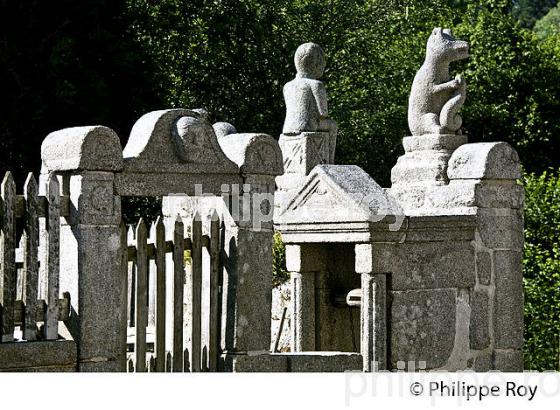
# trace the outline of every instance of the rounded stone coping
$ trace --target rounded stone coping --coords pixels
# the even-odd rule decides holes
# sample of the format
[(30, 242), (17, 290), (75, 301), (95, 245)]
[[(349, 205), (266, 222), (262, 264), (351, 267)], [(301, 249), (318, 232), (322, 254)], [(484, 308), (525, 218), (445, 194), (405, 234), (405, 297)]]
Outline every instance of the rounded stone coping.
[(467, 144), (460, 147), (453, 153), (449, 161), (447, 173), (450, 180), (463, 179), (486, 179), (509, 180), (515, 180), (521, 177), (519, 158), (517, 153), (508, 143), (502, 142), (493, 142), (491, 143), (479, 143)]
[(49, 171), (68, 171), (77, 170), (100, 171), (120, 171), (123, 167), (123, 157), (121, 145), (117, 134), (110, 128), (103, 126), (85, 126), (62, 129), (51, 133), (43, 140), (41, 147), (41, 156), (43, 168)]
[(425, 135), (403, 137), (403, 145), (405, 152), (409, 152), (425, 150), (445, 150), (452, 151), (467, 143), (468, 140), (466, 135), (444, 134), (429, 134)]
[(238, 165), (242, 174), (279, 175), (283, 174), (283, 162), (281, 150), (277, 141), (269, 135), (256, 133), (236, 133), (219, 137), (218, 142), (221, 148), (229, 159)]

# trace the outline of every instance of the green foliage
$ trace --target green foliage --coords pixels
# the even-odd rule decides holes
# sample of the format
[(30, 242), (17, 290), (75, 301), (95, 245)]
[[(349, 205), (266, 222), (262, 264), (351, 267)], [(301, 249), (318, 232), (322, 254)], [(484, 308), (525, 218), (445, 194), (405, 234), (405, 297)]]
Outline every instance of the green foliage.
[(535, 33), (542, 39), (557, 35), (560, 35), (560, 2), (556, 7), (551, 9), (547, 14), (537, 21), (534, 27)]
[(22, 181), (30, 170), (37, 172), (40, 166), (40, 144), (46, 135), (55, 130), (72, 126), (103, 124), (116, 130), (124, 142), (134, 121), (147, 110), (160, 107), (159, 99), (151, 87), (152, 69), (141, 48), (127, 34), (128, 21), (124, 1), (104, 0), (61, 0), (54, 3), (37, 0), (6, 0), (0, 2), (0, 89), (2, 93), (2, 105), (0, 119), (0, 171), (12, 170), (17, 180)]
[(143, 218), (145, 222), (149, 224), (155, 221), (161, 214), (161, 198), (151, 197), (123, 197), (122, 200), (123, 220), (125, 224), (135, 226), (138, 222), (140, 218)]
[(520, 29), (513, 19), (505, 12), (507, 1), (496, 1), (494, 6), (483, 6), (469, 5), (463, 20), (457, 27), (456, 31), (459, 37), (467, 39), (471, 45), (471, 56), (467, 63), (465, 74), (468, 86), (468, 94), (463, 116), (470, 142), (506, 140), (518, 150), (522, 163), (529, 172), (541, 172), (550, 167), (559, 167), (560, 149), (558, 135), (560, 135), (560, 98), (560, 66), (554, 50), (538, 41), (532, 32)]
[(557, 4), (558, 0), (514, 0), (513, 2), (512, 15), (518, 20), (522, 27), (528, 28), (532, 28), (538, 20)]
[(548, 370), (555, 369), (559, 370), (560, 350), (560, 172), (545, 172), (540, 175), (530, 174), (523, 178), (526, 194), (524, 268), (525, 316), (525, 369), (534, 370)]
[(273, 247), (272, 251), (273, 259), (273, 286), (277, 286), (282, 284), (291, 278), (287, 270), (286, 265), (285, 250), (285, 246), (282, 240), (280, 232), (275, 232), (273, 239)]
[(299, 43), (311, 41), (321, 44), (327, 54), (327, 69), (325, 76), (330, 98), (330, 115), (340, 124), (336, 162), (358, 164), (384, 186), (389, 185), (390, 170), (402, 152), (401, 140), (407, 133), (407, 98), (415, 72), (422, 63), (426, 40), (434, 26), (454, 26), (457, 36), (472, 42), (472, 57), (466, 65), (454, 67), (458, 71), (466, 71), (469, 94), (463, 116), (466, 129), (472, 142), (506, 140), (516, 147), (527, 170), (539, 172), (546, 168), (559, 166), (560, 102), (560, 66), (555, 48), (538, 42), (531, 32), (521, 29), (512, 16), (510, 1), (394, 0), (331, 0), (327, 3), (308, 0), (226, 0), (185, 2), (176, 0), (128, 0), (128, 13), (132, 22), (130, 30), (159, 72), (155, 86), (167, 106), (205, 107), (213, 116), (212, 120), (232, 122), (241, 132), (257, 131), (279, 136), (284, 116), (282, 85), (294, 76), (292, 56)]

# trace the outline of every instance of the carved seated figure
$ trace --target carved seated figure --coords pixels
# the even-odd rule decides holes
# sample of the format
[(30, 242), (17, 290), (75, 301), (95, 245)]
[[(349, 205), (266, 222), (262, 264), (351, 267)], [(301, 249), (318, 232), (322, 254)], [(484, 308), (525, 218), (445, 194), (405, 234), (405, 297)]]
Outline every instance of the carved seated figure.
[(328, 117), (328, 111), (326, 87), (320, 79), (324, 73), (325, 65), (325, 59), (323, 51), (320, 46), (314, 43), (306, 43), (299, 46), (294, 57), (295, 66), (297, 71), (296, 78), (284, 85), (283, 91), (286, 107), (286, 115), (283, 130), (284, 136), (293, 136), (308, 132), (323, 132), (328, 134), (327, 147), (328, 157), (321, 162), (332, 163), (334, 160), (334, 154), (336, 142), (337, 126), (335, 122)]
[(449, 69), (452, 62), (464, 59), (468, 57), (469, 46), (467, 42), (455, 39), (450, 29), (435, 28), (430, 37), (427, 44), (425, 61), (415, 76), (411, 91), (409, 102), (408, 121), (412, 135), (440, 134), (453, 134), (460, 133), (462, 122), (459, 112), (466, 98), (466, 82), (459, 74), (452, 80), (450, 76)]

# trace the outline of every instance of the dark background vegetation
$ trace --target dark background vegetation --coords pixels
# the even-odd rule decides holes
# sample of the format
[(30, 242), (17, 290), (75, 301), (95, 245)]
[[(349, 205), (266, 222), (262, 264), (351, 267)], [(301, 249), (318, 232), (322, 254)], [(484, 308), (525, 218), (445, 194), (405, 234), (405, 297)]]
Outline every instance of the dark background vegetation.
[[(360, 165), (381, 184), (388, 187), (390, 171), (401, 151), (401, 138), (407, 134), (406, 114), (408, 93), (414, 74), (422, 61), (426, 38), (435, 26), (453, 27), (457, 37), (471, 42), (472, 58), (455, 69), (464, 73), (469, 86), (467, 103), (463, 111), (464, 123), (471, 142), (506, 140), (518, 150), (527, 175), (523, 179), (527, 193), (525, 268), (526, 312), (526, 368), (542, 370), (559, 367), (560, 292), (559, 261), (560, 190), (557, 171), (560, 167), (560, 8), (555, 0), (329, 0), (323, 1), (297, 0), (58, 0), (0, 0), (0, 88), (1, 96), (0, 133), (0, 171), (12, 170), (20, 183), (28, 172), (40, 170), (40, 143), (49, 132), (69, 126), (101, 124), (114, 128), (124, 144), (134, 121), (147, 111), (171, 107), (206, 108), (214, 121), (229, 121), (241, 131), (257, 131), (279, 136), (284, 116), (282, 85), (294, 76), (292, 56), (299, 43), (313, 41), (323, 45), (329, 62), (325, 78), (329, 92), (331, 114), (340, 127), (336, 162)], [(147, 200), (126, 205), (129, 220), (146, 213)]]

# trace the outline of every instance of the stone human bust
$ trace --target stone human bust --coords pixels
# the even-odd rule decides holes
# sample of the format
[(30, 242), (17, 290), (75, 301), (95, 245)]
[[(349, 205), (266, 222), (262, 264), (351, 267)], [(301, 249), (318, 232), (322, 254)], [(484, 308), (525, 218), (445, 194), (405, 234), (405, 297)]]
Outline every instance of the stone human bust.
[(332, 139), (336, 137), (337, 127), (335, 122), (328, 117), (328, 108), (326, 87), (320, 79), (323, 75), (326, 63), (324, 53), (320, 46), (314, 43), (306, 43), (299, 46), (295, 53), (294, 60), (297, 73), (295, 79), (285, 84), (283, 91), (286, 107), (286, 116), (283, 128), (284, 135), (295, 135), (305, 132), (315, 132), (319, 131), (328, 132)]

